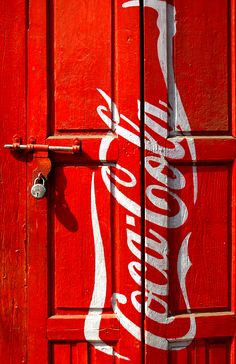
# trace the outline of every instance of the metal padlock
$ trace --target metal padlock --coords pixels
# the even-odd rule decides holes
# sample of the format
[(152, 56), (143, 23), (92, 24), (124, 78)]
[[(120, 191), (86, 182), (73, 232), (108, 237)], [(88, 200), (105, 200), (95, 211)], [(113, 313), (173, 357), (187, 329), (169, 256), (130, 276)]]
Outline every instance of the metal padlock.
[[(31, 193), (33, 197), (37, 199), (41, 199), (45, 196), (46, 190), (45, 183), (45, 179), (42, 177), (37, 177), (34, 181), (34, 183), (31, 189)], [(39, 183), (39, 181), (42, 181), (42, 183)]]

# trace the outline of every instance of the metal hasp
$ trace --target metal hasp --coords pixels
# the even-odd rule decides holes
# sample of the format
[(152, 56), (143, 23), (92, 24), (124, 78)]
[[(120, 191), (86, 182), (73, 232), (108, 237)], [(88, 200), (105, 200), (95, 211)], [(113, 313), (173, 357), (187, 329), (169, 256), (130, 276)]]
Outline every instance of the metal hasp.
[(4, 148), (11, 149), (16, 151), (20, 150), (24, 150), (28, 152), (41, 151), (60, 152), (67, 152), (76, 153), (80, 151), (81, 147), (81, 142), (78, 143), (80, 144), (75, 144), (71, 146), (56, 146), (36, 144), (19, 144), (21, 143), (6, 144), (5, 143)]

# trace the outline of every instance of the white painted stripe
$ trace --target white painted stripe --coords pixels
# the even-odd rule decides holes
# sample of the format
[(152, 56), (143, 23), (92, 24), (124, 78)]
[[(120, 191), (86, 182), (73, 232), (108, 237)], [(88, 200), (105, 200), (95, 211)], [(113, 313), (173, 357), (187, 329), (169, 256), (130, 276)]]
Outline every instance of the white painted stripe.
[(104, 249), (100, 228), (98, 217), (96, 201), (95, 190), (95, 185), (94, 178), (95, 174), (94, 171), (92, 175), (91, 192), (91, 215), (93, 234), (94, 239), (95, 259), (95, 268), (94, 287), (92, 297), (90, 304), (90, 308), (85, 320), (84, 327), (84, 331), (85, 339), (89, 342), (98, 350), (112, 356), (113, 355), (121, 359), (130, 360), (126, 357), (124, 357), (114, 351), (112, 347), (109, 346), (100, 339), (99, 332), (103, 309), (105, 304), (107, 285), (107, 277), (105, 260)]
[(133, 216), (127, 215), (126, 216), (126, 224), (128, 225), (135, 226), (135, 218)]

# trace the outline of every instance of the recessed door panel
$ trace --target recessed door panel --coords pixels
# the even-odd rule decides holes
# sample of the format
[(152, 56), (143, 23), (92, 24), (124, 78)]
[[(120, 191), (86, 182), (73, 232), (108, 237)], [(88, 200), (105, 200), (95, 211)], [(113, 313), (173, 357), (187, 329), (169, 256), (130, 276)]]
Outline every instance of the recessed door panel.
[(101, 1), (88, 1), (84, 2), (75, 0), (68, 2), (57, 0), (50, 6), (50, 33), (49, 31), (51, 66), (53, 75), (50, 85), (52, 115), (55, 119), (54, 132), (64, 132), (72, 130), (84, 130), (86, 131), (110, 129), (111, 126), (106, 125), (97, 118), (97, 88), (101, 89), (111, 93), (113, 80), (112, 81), (113, 40), (112, 36), (113, 28), (113, 3), (111, 0)]

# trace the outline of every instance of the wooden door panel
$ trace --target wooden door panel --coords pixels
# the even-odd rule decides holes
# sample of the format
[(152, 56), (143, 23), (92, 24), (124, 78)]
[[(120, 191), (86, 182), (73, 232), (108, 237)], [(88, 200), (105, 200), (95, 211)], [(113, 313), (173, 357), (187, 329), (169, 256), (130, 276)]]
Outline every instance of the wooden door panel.
[(223, 342), (210, 342), (208, 347), (209, 363), (216, 363), (216, 364), (224, 362), (226, 363), (229, 362), (230, 358), (230, 348), (229, 341), (223, 340), (221, 341)]
[(170, 364), (178, 364), (182, 363), (193, 364), (201, 363), (205, 364), (207, 363), (212, 364), (229, 363), (230, 359), (231, 340), (223, 338), (221, 339), (217, 339), (216, 341), (212, 340), (197, 340), (194, 345), (180, 351), (169, 351), (168, 359)]
[[(94, 221), (91, 214), (93, 201), (91, 199), (91, 182), (93, 178), (96, 190), (96, 206), (104, 252), (106, 250), (105, 262), (107, 274), (107, 280), (106, 284), (107, 296), (104, 304), (104, 308), (111, 308), (112, 283), (111, 278), (114, 274), (111, 270), (111, 259), (112, 255), (111, 240), (111, 224), (112, 220), (110, 194), (108, 194), (105, 186), (101, 177), (101, 167), (87, 166), (83, 167), (69, 166), (63, 167), (57, 166), (54, 171), (54, 183), (52, 183), (52, 199), (53, 229), (54, 233), (53, 240), (52, 257), (54, 269), (55, 305), (53, 309), (56, 313), (66, 312), (71, 314), (78, 310), (89, 308), (94, 285), (95, 273), (95, 258), (96, 254), (94, 241), (97, 237), (93, 223)], [(95, 307), (98, 309), (102, 307)]]
[[(179, 250), (175, 243), (179, 237), (183, 240), (189, 231), (193, 232), (191, 238), (192, 243), (189, 247), (189, 253), (192, 265), (187, 277), (187, 282), (190, 302), (192, 302), (191, 308), (192, 312), (217, 311), (229, 311), (231, 308), (231, 277), (232, 267), (231, 263), (232, 255), (232, 234), (231, 230), (232, 220), (232, 208), (230, 203), (232, 194), (232, 165), (231, 161), (220, 164), (197, 164), (198, 182), (199, 197), (195, 207), (191, 199), (192, 191), (187, 188), (183, 189), (179, 195), (189, 208), (189, 217), (185, 224), (181, 229), (170, 231), (168, 236), (171, 248), (169, 255), (170, 268), (169, 305), (169, 312), (173, 315), (186, 313), (186, 307), (181, 293), (178, 286), (178, 275), (175, 268), (175, 263), (178, 259)], [(187, 181), (192, 172), (192, 165), (175, 165)]]
[(71, 349), (70, 344), (55, 344), (53, 348), (53, 363), (58, 364), (63, 363), (67, 364), (71, 364)]
[(80, 343), (73, 344), (71, 345), (72, 357), (72, 363), (75, 364), (89, 364), (88, 359), (88, 344), (83, 342), (78, 342)]
[(72, 130), (87, 130), (110, 129), (97, 116), (97, 88), (100, 88), (110, 94), (112, 89), (112, 31), (113, 23), (112, 18), (113, 4), (111, 0), (101, 1), (89, 1), (83, 2), (74, 0), (67, 3), (61, 0), (57, 0), (51, 6), (49, 15), (51, 22), (49, 38), (51, 41), (51, 65), (54, 76), (54, 81), (51, 85), (51, 93), (53, 98), (51, 106), (54, 108), (55, 123), (54, 132), (60, 132)]
[(105, 364), (111, 364), (115, 362), (112, 356), (106, 356), (102, 351), (97, 349), (99, 344), (93, 346), (82, 342), (74, 344), (68, 344), (54, 343), (52, 346), (52, 356), (51, 354), (53, 364), (93, 364), (99, 364), (102, 362)]
[[(102, 350), (98, 350), (99, 344), (96, 348), (96, 344), (95, 346), (90, 346), (89, 357), (89, 363), (94, 364), (104, 363), (105, 364), (113, 364), (114, 362), (114, 358), (111, 356), (104, 355), (104, 354), (102, 351)], [(102, 349), (102, 347), (100, 348)]]
[(0, 144), (0, 230), (0, 334), (0, 363), (13, 363), (26, 361), (26, 313), (25, 309), (26, 301), (26, 272), (24, 268), (26, 259), (26, 215), (25, 211), (26, 203), (26, 191), (25, 187), (26, 175), (26, 166), (25, 159), (19, 155), (15, 156), (3, 149), (3, 145), (12, 139), (13, 135), (17, 134), (25, 138), (26, 109), (25, 96), (26, 98), (25, 77), (25, 1), (10, 2), (3, 0), (0, 4), (0, 51), (1, 55), (0, 82), (0, 107), (1, 121)]
[[(235, 333), (235, 175), (235, 160), (236, 150), (234, 105), (235, 101), (234, 56), (235, 50), (231, 43), (235, 36), (235, 7), (234, 2), (217, 3), (193, 2), (178, 0), (173, 2), (153, 1), (145, 0), (144, 5), (144, 75), (145, 165), (145, 233), (148, 247), (154, 246), (153, 240), (159, 243), (159, 256), (152, 251), (153, 258), (160, 258), (155, 270), (150, 268), (151, 259), (145, 258), (146, 295), (147, 301), (145, 309), (146, 359), (147, 363), (154, 363), (155, 351), (168, 350), (167, 356), (162, 358), (162, 363), (195, 363), (197, 354), (200, 362), (207, 363), (211, 362), (234, 363), (235, 353), (232, 344)], [(205, 354), (198, 354), (197, 342), (204, 338)], [(154, 239), (152, 231), (159, 234), (159, 239)]]
[(86, 343), (81, 343), (81, 342), (77, 344), (61, 344), (55, 343), (53, 346), (53, 355), (52, 359), (54, 364), (59, 364), (63, 363), (68, 364), (97, 364), (101, 363), (101, 359), (104, 364), (113, 364), (113, 357), (107, 357), (99, 351), (94, 347), (90, 346)]
[[(174, 3), (176, 10), (176, 22), (177, 30), (174, 40), (173, 52), (176, 81), (187, 114), (190, 121), (192, 134), (197, 133), (201, 135), (212, 133), (230, 133), (230, 129), (232, 124), (231, 115), (231, 67), (234, 67), (231, 62), (231, 28), (234, 15), (234, 6), (232, 1), (226, 1), (220, 4), (216, 1), (205, 4), (204, 0), (201, 0), (194, 4), (189, 1), (177, 0)], [(187, 130), (178, 130), (175, 126), (175, 131), (180, 133)]]

